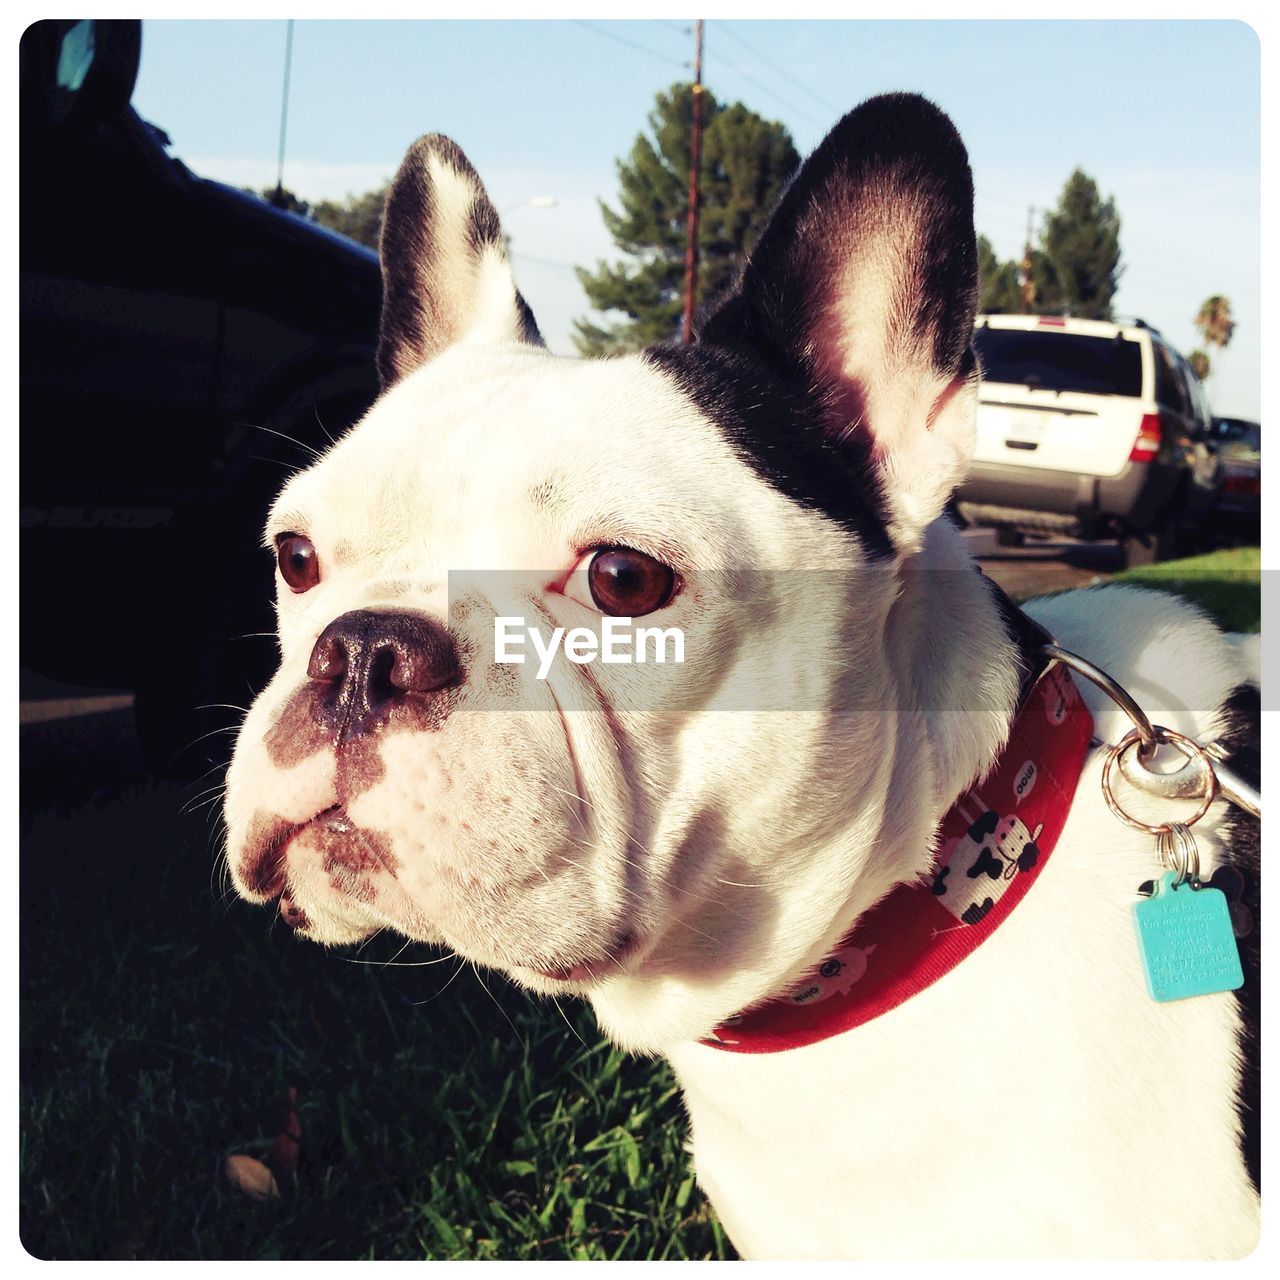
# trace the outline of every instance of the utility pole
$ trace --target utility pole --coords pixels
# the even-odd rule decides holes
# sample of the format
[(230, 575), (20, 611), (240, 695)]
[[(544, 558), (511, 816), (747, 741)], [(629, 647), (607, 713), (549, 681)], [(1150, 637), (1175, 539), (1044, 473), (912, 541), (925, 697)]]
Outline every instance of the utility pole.
[(1028, 208), (1027, 230), (1022, 265), (1022, 314), (1029, 314), (1035, 302), (1035, 287), (1033, 279), (1032, 236), (1035, 210), (1033, 205)]
[(283, 167), (285, 154), (286, 132), (294, 22), (291, 18), (287, 23), (287, 29), (279, 139), (277, 178), (277, 186), (272, 202), (279, 206), (283, 203)]
[(698, 253), (699, 186), (702, 124), (702, 105), (703, 19), (695, 20), (695, 52), (690, 153), (689, 198), (685, 263), (684, 305), (682, 342), (687, 345), (693, 342), (693, 319), (697, 281)]

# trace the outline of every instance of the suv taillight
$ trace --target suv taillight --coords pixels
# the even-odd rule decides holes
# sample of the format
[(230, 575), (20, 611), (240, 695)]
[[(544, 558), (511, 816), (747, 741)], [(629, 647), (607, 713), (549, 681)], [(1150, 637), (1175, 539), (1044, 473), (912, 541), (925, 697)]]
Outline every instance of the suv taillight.
[(1139, 432), (1131, 451), (1128, 461), (1135, 462), (1149, 462), (1155, 459), (1159, 452), (1163, 441), (1162, 423), (1158, 413), (1144, 415), (1141, 420)]

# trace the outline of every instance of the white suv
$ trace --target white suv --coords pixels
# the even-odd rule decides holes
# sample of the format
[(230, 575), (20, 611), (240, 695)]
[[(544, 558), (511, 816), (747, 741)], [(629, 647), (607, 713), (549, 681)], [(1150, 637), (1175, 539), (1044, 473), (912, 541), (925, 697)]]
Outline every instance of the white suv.
[(1211, 421), (1204, 392), (1184, 359), (1154, 330), (1140, 321), (1126, 324), (1051, 316), (985, 315), (978, 317), (974, 344), (983, 373), (975, 460), (969, 477), (956, 496), (959, 514), (970, 523), (996, 527), (1007, 539), (1028, 532), (1121, 538), (1127, 563), (1147, 563), (1173, 555), (1184, 535), (1197, 528), (1217, 495), (1222, 470), (1211, 443)]

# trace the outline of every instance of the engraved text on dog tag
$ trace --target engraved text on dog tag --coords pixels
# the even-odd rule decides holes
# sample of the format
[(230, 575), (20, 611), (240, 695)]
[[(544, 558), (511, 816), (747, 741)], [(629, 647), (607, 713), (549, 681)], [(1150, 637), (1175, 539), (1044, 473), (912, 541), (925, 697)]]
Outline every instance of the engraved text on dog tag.
[(1164, 873), (1156, 883), (1154, 896), (1133, 906), (1147, 988), (1153, 999), (1163, 1002), (1240, 988), (1244, 980), (1227, 901), (1221, 891), (1207, 887), (1195, 888), (1190, 881), (1175, 887), (1175, 872)]

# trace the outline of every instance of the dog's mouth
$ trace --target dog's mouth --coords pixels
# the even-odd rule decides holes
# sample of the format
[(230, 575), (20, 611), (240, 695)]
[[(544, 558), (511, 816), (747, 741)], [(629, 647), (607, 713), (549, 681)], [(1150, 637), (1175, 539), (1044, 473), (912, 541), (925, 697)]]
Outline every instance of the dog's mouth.
[(341, 804), (333, 804), (299, 824), (281, 819), (259, 837), (256, 849), (252, 849), (246, 861), (245, 883), (251, 891), (265, 901), (280, 899), (282, 918), (295, 927), (305, 927), (305, 915), (292, 902), (286, 863), (289, 847), (302, 833), (313, 832), (324, 844), (327, 866), (359, 864), (366, 870), (375, 868), (388, 869), (385, 857), (376, 840), (355, 825)]
[[(382, 833), (356, 825), (343, 805), (335, 802), (300, 823), (280, 818), (261, 824), (251, 838), (242, 864), (242, 882), (260, 904), (277, 902), (278, 918), (293, 931), (324, 941), (356, 941), (355, 934), (388, 926), (418, 941), (439, 942), (445, 939), (415, 908), (398, 886), (398, 862)], [(503, 969), (543, 992), (571, 993), (632, 971), (645, 948), (639, 929), (617, 926), (596, 933), (596, 943), (584, 938), (557, 954), (559, 947), (531, 948), (519, 960), (494, 937), (490, 956), (477, 955), (474, 936), (467, 949), (478, 961)]]

